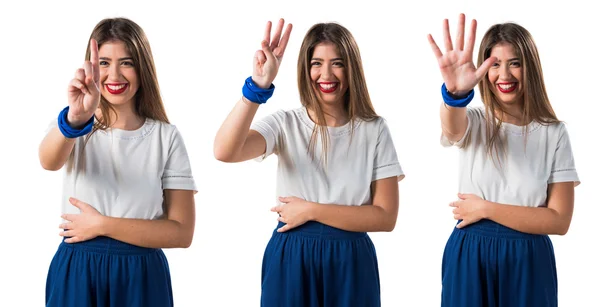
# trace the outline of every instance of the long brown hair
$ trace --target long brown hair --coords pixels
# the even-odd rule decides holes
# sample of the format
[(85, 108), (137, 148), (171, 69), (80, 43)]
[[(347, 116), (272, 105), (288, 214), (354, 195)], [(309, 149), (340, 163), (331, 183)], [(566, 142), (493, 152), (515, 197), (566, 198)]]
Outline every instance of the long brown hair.
[[(493, 48), (500, 43), (507, 43), (511, 45), (521, 62), (522, 72), (523, 102), (523, 122), (528, 123), (534, 121), (545, 125), (559, 122), (550, 103), (545, 87), (540, 59), (537, 47), (529, 31), (516, 23), (504, 23), (494, 25), (488, 29), (481, 41), (478, 58), (478, 67), (490, 56)], [(496, 113), (505, 114), (505, 111), (492, 92), (492, 87), (487, 76), (479, 82), (478, 86), (486, 112), (486, 132), (488, 141), (487, 148), (489, 156), (499, 158), (501, 151), (505, 152), (504, 142), (500, 137), (500, 129), (503, 122), (503, 117), (497, 118)], [(528, 126), (524, 127), (527, 133)]]
[[(134, 109), (138, 116), (168, 123), (169, 121), (162, 100), (160, 93), (155, 66), (149, 42), (142, 28), (134, 22), (126, 18), (108, 18), (100, 21), (93, 30), (90, 36), (86, 50), (85, 59), (90, 61), (90, 47), (89, 42), (92, 38), (96, 40), (99, 48), (105, 43), (118, 41), (123, 42), (132, 58), (133, 64), (140, 83), (139, 87), (135, 95), (135, 107)], [(112, 115), (117, 116), (113, 106), (101, 95), (99, 107), (101, 114), (101, 118), (96, 118), (92, 132), (86, 136), (84, 144), (81, 148), (80, 153), (82, 156), (85, 145), (93, 134), (98, 130), (107, 130), (112, 122)], [(70, 160), (73, 160), (74, 150)], [(67, 169), (71, 170), (72, 165)]]
[(378, 117), (371, 102), (367, 87), (359, 49), (355, 40), (349, 30), (337, 23), (319, 23), (312, 26), (305, 35), (300, 50), (297, 67), (298, 75), (298, 85), (301, 103), (306, 108), (314, 111), (317, 122), (313, 130), (309, 146), (309, 152), (314, 158), (315, 145), (319, 134), (322, 144), (322, 156), (327, 162), (327, 155), (329, 144), (329, 137), (324, 112), (321, 106), (320, 98), (317, 94), (310, 75), (311, 61), (315, 47), (321, 43), (331, 43), (336, 46), (346, 68), (346, 73), (348, 81), (348, 88), (344, 97), (344, 107), (349, 117), (352, 134), (356, 119), (370, 121)]
[[(110, 18), (102, 20), (98, 23), (90, 35), (90, 39), (96, 39), (99, 49), (105, 42), (120, 41), (124, 43), (132, 58), (136, 73), (140, 81), (140, 85), (135, 95), (135, 111), (139, 116), (169, 123), (160, 93), (155, 66), (149, 42), (142, 28), (134, 22), (125, 18)], [(111, 114), (114, 114), (114, 109), (104, 97), (101, 97), (100, 107), (102, 116), (95, 125), (95, 129), (107, 129), (111, 121)], [(90, 60), (89, 42), (88, 44), (85, 59)]]

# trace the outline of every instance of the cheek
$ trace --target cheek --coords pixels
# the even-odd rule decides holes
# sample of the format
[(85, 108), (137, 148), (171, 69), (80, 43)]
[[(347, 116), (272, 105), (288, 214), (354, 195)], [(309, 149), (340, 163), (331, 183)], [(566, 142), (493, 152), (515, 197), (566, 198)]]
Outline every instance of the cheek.
[(312, 68), (310, 71), (310, 76), (312, 81), (317, 81), (320, 75), (319, 72), (318, 68)]
[(341, 71), (338, 75), (337, 77), (339, 81), (340, 80), (343, 83), (347, 85), (348, 83), (348, 81), (346, 77), (345, 72)]
[(522, 79), (522, 70), (520, 69), (515, 69), (512, 73), (513, 77), (519, 81), (519, 84)]
[(105, 82), (108, 77), (108, 71), (104, 70), (101, 70), (100, 73), (100, 78), (99, 80), (101, 84)]
[(487, 76), (488, 80), (492, 86), (494, 84), (497, 78), (497, 74), (495, 72), (491, 71), (489, 72), (488, 72)]

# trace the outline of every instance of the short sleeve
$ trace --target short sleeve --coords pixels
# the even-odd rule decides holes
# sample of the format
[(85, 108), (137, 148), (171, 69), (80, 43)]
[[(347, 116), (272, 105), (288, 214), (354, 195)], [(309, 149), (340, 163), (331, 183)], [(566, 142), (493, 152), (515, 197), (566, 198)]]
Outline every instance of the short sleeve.
[(48, 133), (53, 129), (58, 127), (58, 119), (52, 119), (54, 120), (50, 121), (46, 127), (45, 133), (47, 134)]
[(455, 142), (449, 140), (442, 132), (441, 135), (440, 142), (443, 147), (449, 147), (454, 146), (462, 148), (465, 143), (467, 138), (473, 133), (474, 127), (478, 127), (481, 123), (484, 117), (484, 112), (482, 108), (477, 108), (467, 107), (467, 127), (464, 134), (460, 140)]
[(182, 136), (176, 128), (173, 131), (170, 143), (168, 156), (162, 177), (162, 181), (163, 189), (192, 190), (197, 193), (197, 189), (192, 174), (190, 162), (186, 148)]
[(580, 183), (576, 169), (569, 136), (564, 123), (561, 123), (559, 129), (559, 135), (551, 170), (550, 176), (548, 180), (548, 184), (562, 182), (574, 182), (576, 187)]
[(381, 122), (375, 152), (375, 158), (373, 166), (373, 170), (372, 181), (374, 181), (391, 177), (397, 177), (398, 181), (402, 180), (405, 176), (397, 157), (397, 153), (387, 124), (384, 118), (380, 118)]
[(264, 154), (260, 156), (255, 159), (257, 161), (263, 161), (267, 157), (272, 154), (278, 152), (279, 145), (278, 142), (284, 121), (285, 116), (285, 112), (281, 110), (267, 116), (260, 120), (253, 123), (249, 129), (254, 130), (261, 134), (265, 140), (266, 144), (266, 150)]

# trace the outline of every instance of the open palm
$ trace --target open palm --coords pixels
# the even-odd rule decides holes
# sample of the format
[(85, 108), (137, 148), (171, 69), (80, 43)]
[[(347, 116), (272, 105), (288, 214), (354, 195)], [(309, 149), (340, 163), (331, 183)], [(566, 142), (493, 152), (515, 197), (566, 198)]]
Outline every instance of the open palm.
[(459, 16), (458, 32), (454, 46), (453, 46), (449, 31), (449, 24), (447, 19), (444, 20), (444, 44), (447, 52), (443, 54), (430, 34), (428, 37), (431, 47), (438, 61), (439, 67), (448, 91), (455, 95), (460, 96), (464, 95), (473, 89), (484, 76), (496, 60), (496, 58), (491, 57), (487, 59), (477, 69), (473, 61), (473, 51), (475, 42), (477, 21), (472, 19), (469, 36), (465, 47), (464, 41), (465, 19), (464, 13)]

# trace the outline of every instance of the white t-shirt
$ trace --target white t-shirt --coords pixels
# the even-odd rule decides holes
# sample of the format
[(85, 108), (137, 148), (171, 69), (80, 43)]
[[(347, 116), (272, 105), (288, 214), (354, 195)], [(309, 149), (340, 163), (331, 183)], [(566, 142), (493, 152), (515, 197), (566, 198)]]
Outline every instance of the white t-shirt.
[(371, 181), (397, 176), (399, 181), (404, 177), (388, 127), (384, 119), (380, 117), (370, 122), (355, 120), (353, 136), (351, 132), (350, 122), (340, 127), (328, 127), (330, 141), (326, 167), (320, 160), (322, 149), (320, 135), (316, 142), (314, 160), (308, 150), (314, 124), (309, 117), (306, 108), (302, 108), (276, 112), (253, 124), (250, 128), (262, 134), (266, 141), (266, 154), (256, 159), (260, 161), (273, 153), (278, 155), (278, 163), (276, 196), (294, 196), (313, 202), (326, 204), (353, 205), (371, 204)]
[(486, 200), (503, 204), (533, 207), (546, 206), (547, 190), (548, 184), (562, 182), (573, 182), (578, 185), (579, 181), (575, 165), (568, 133), (564, 124), (560, 123), (545, 125), (535, 122), (529, 123), (527, 135), (523, 127), (507, 123), (503, 123), (501, 127), (501, 138), (506, 140), (506, 155), (500, 154), (500, 167), (498, 167), (498, 159), (494, 157), (494, 161), (488, 156), (485, 117), (485, 109), (481, 107), (472, 108), (467, 108), (468, 126), (464, 137), (456, 143), (452, 143), (442, 134), (441, 142), (443, 146), (462, 146), (466, 139), (470, 137), (466, 147), (460, 149), (459, 156), (459, 193), (466, 193), (475, 194)]
[[(64, 167), (62, 213), (79, 214), (79, 210), (68, 202), (69, 197), (74, 197), (89, 204), (106, 216), (122, 218), (157, 219), (163, 214), (163, 190), (167, 189), (196, 190), (186, 149), (182, 138), (175, 126), (147, 118), (142, 128), (131, 131), (118, 129), (98, 130), (91, 137), (85, 146), (83, 157), (80, 153), (80, 148), (84, 144), (86, 136), (77, 138), (74, 149), (74, 161), (67, 161)], [(66, 171), (70, 162), (74, 163), (72, 171)], [(56, 120), (51, 127), (58, 126)]]

